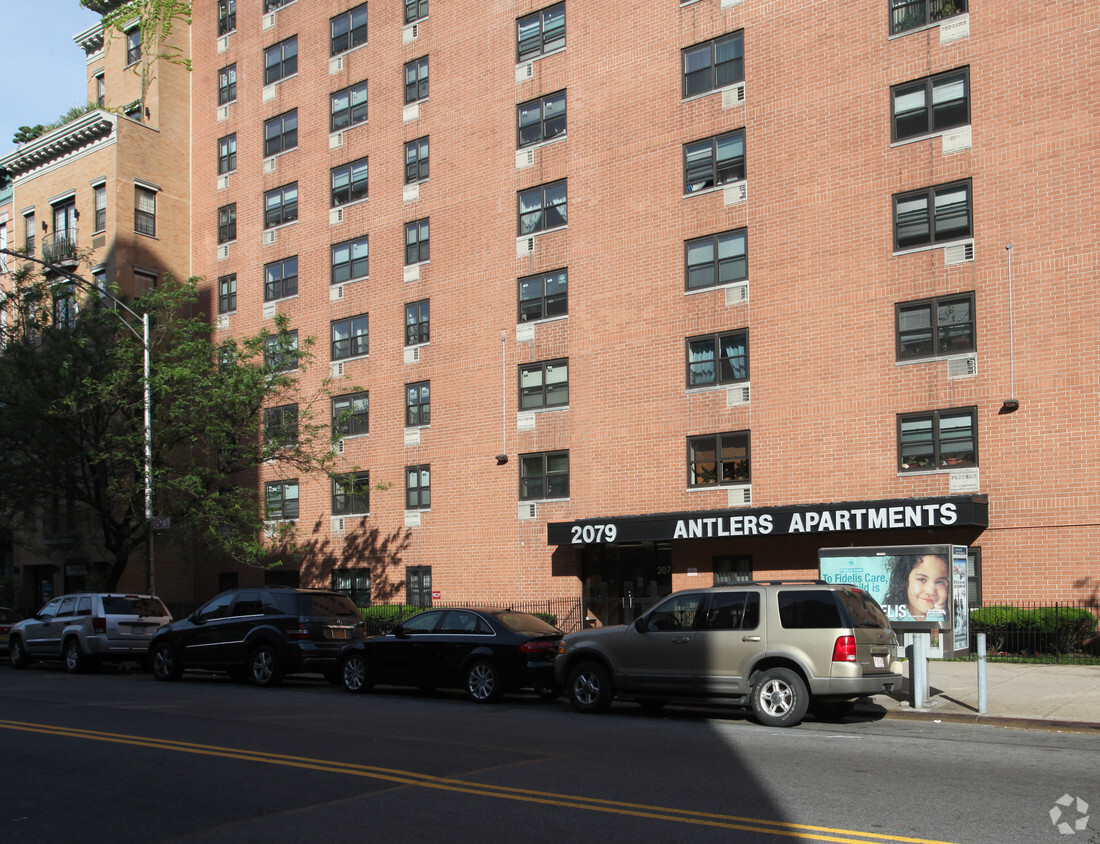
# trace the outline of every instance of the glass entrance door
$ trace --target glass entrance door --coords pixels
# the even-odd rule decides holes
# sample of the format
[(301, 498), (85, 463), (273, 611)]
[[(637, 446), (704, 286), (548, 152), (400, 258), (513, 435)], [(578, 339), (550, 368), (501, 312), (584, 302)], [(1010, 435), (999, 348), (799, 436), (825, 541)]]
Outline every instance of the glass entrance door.
[(585, 548), (582, 569), (586, 615), (585, 626), (601, 626), (631, 623), (658, 600), (671, 592), (671, 553), (668, 544), (643, 543), (638, 545), (622, 546), (593, 545)]

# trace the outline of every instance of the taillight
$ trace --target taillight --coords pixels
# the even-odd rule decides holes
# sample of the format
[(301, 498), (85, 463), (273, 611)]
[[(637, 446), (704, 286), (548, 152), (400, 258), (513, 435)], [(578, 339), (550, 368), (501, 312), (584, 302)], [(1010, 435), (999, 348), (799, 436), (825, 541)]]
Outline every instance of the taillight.
[(304, 623), (300, 623), (296, 628), (290, 628), (286, 631), (288, 638), (298, 640), (308, 640), (310, 637), (308, 626)]
[(92, 632), (96, 634), (106, 634), (106, 619), (103, 617), (92, 617), (91, 620)]
[(854, 636), (849, 635), (836, 638), (834, 646), (832, 658), (833, 662), (856, 662), (856, 645)]
[(555, 651), (557, 647), (557, 642), (552, 640), (530, 640), (520, 645), (519, 649), (521, 653), (528, 654), (540, 654)]

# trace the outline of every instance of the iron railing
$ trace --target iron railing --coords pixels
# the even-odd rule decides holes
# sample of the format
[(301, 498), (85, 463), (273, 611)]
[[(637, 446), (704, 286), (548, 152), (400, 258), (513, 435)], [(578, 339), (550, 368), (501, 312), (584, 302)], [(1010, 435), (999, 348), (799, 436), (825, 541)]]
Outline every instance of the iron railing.
[(390, 605), (373, 605), (363, 610), (368, 636), (382, 635), (390, 631), (397, 623), (425, 609), (434, 609), (465, 606), (501, 607), (532, 614), (540, 617), (567, 633), (574, 632), (581, 629), (583, 620), (581, 601), (577, 599), (555, 599), (524, 601), (507, 601), (495, 600), (483, 601), (473, 600), (455, 604), (433, 602), (431, 607), (414, 607), (402, 604)]
[(44, 236), (41, 241), (43, 258), (48, 263), (61, 263), (74, 262), (78, 259), (77, 250), (77, 232), (75, 228), (53, 232)]

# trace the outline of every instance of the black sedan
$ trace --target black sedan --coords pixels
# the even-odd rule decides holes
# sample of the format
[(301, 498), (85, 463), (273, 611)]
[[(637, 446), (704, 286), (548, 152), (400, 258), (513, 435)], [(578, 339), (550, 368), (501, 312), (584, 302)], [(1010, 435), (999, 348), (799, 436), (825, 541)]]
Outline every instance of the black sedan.
[(487, 703), (497, 700), (506, 691), (533, 689), (544, 694), (555, 694), (553, 663), (562, 634), (559, 629), (531, 614), (506, 609), (486, 608), (449, 608), (424, 611), (398, 624), (386, 635), (369, 638), (346, 646), (341, 653), (341, 674), (346, 690), (353, 692), (366, 692), (376, 684), (413, 686), (425, 690), (441, 687), (462, 688), (474, 702)]

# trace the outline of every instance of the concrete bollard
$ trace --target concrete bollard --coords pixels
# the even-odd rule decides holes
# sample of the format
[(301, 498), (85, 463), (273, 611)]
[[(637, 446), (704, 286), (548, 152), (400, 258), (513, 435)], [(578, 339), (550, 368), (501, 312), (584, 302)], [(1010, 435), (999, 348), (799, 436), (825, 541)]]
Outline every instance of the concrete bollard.
[(930, 634), (922, 632), (914, 632), (912, 636), (912, 645), (907, 650), (910, 654), (910, 706), (914, 709), (923, 709), (927, 706), (930, 696), (927, 655), (930, 647)]

